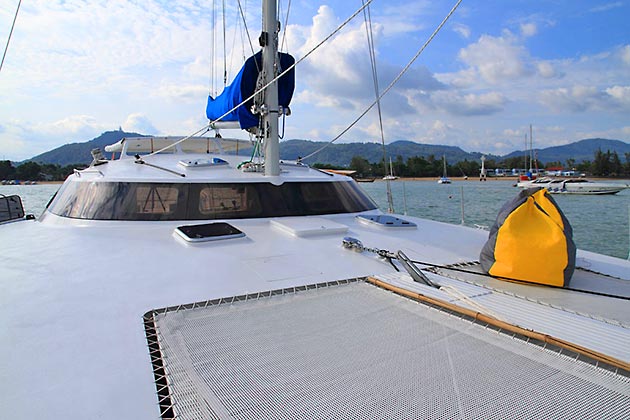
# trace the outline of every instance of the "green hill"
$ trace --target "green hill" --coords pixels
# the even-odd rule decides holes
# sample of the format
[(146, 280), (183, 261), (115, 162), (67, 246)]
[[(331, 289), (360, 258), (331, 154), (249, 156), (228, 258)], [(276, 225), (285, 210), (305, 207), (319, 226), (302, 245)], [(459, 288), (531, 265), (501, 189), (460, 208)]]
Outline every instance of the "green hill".
[(126, 137), (141, 137), (146, 135), (132, 132), (127, 132), (120, 130), (108, 131), (93, 139), (82, 143), (73, 143), (64, 145), (34, 157), (28, 160), (43, 164), (57, 164), (62, 166), (83, 163), (88, 164), (92, 161), (91, 150), (99, 147), (102, 151), (106, 145), (115, 143)]
[[(609, 151), (616, 151), (623, 162), (625, 153), (630, 153), (630, 144), (617, 140), (597, 138), (592, 139), (585, 139), (565, 145), (552, 147), (541, 149), (534, 149), (535, 154), (539, 161), (544, 163), (551, 162), (558, 162), (565, 163), (567, 159), (574, 159), (576, 163), (584, 161), (593, 161), (596, 150)], [(507, 158), (523, 156), (530, 152), (524, 151), (516, 151), (502, 157)]]
[[(481, 153), (469, 153), (456, 146), (434, 145), (416, 143), (411, 141), (401, 140), (386, 145), (387, 155), (396, 161), (399, 155), (404, 161), (413, 156), (421, 156), (426, 157), (433, 156), (438, 160), (444, 154), (448, 162), (452, 164), (464, 160), (477, 160), (481, 157)], [(331, 144), (311, 158), (304, 161), (309, 164), (324, 163), (339, 166), (348, 166), (353, 156), (360, 156), (373, 163), (380, 162), (383, 158), (383, 152), (382, 145), (378, 143), (341, 143), (337, 144)], [(307, 155), (324, 146), (327, 143), (304, 140), (290, 140), (280, 143), (280, 153), (282, 159), (293, 160)], [(495, 155), (488, 158), (497, 158)]]
[[(42, 164), (49, 163), (63, 166), (82, 163), (87, 164), (91, 162), (91, 150), (99, 147), (102, 151), (106, 145), (117, 142), (124, 137), (133, 137), (146, 136), (142, 134), (118, 130), (105, 132), (99, 136), (87, 142), (67, 144), (29, 159)], [(578, 163), (584, 160), (592, 161), (597, 150), (617, 152), (621, 160), (625, 160), (625, 153), (630, 153), (630, 144), (618, 140), (602, 139), (585, 139), (570, 144), (535, 150), (539, 160), (544, 163), (555, 161), (564, 163), (568, 159), (573, 159)], [(405, 140), (400, 140), (386, 145), (387, 155), (396, 161), (400, 156), (404, 163), (410, 157), (421, 156), (428, 160), (432, 155), (438, 161), (444, 154), (449, 165), (465, 160), (478, 162), (482, 154), (478, 152), (467, 152), (455, 146), (423, 144)], [(360, 156), (372, 163), (378, 163), (384, 158), (381, 143), (335, 143), (328, 146), (311, 158), (305, 160), (307, 164), (322, 163), (346, 168), (354, 156)], [(326, 145), (326, 143), (294, 139), (280, 142), (280, 158), (287, 160), (295, 160), (299, 157), (304, 157)], [(516, 151), (504, 156), (486, 155), (488, 159), (499, 161), (508, 158), (524, 156), (525, 151)]]

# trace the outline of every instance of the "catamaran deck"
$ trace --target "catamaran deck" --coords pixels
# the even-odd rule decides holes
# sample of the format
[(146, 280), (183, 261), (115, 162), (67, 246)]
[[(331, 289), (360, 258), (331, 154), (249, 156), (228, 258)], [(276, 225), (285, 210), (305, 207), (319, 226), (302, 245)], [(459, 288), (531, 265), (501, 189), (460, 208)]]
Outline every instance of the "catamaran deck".
[(594, 365), (589, 361), (488, 327), (390, 292), (358, 279), (242, 296), (153, 311), (145, 317), (160, 399), (163, 418), (194, 419), (223, 418), (317, 418), (321, 419), (396, 418), (552, 418), (560, 413), (567, 418), (620, 418), (630, 413), (630, 377)]

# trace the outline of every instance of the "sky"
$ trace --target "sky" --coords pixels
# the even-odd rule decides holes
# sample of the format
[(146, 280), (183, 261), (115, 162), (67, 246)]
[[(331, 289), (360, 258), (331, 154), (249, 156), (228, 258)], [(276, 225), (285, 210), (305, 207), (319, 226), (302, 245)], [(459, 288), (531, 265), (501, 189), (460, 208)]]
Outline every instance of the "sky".
[[(222, 1), (167, 0), (31, 0), (22, 2), (0, 77), (0, 160), (22, 161), (67, 143), (88, 141), (105, 131), (119, 129), (157, 135), (189, 135), (207, 125), (205, 110), (207, 95), (222, 92), (224, 66), (230, 82), (251, 50), (247, 32), (256, 52), (261, 21), (260, 2), (241, 0), (247, 31), (238, 15), (238, 1), (226, 0), (223, 20)], [(385, 143), (406, 139), (422, 143), (458, 146), (465, 150), (502, 155), (525, 147), (530, 123), (533, 127), (534, 147), (541, 148), (565, 144), (586, 138), (599, 137), (630, 141), (630, 0), (609, 1), (561, 0), (464, 0), (451, 18), (381, 103)], [(362, 12), (325, 45), (308, 56), (296, 69), (296, 89), (291, 106), (292, 114), (285, 122), (284, 139), (332, 140), (375, 100), (365, 19)], [(457, 0), (373, 0), (369, 9), (380, 91), (387, 87), (423, 45)], [(362, 5), (360, 1), (279, 0), (283, 30), (279, 38), (284, 50), (300, 59)], [(381, 142), (378, 115), (374, 109), (337, 142)], [(4, 49), (19, 0), (0, 0), (0, 46)], [(223, 136), (247, 137), (241, 133), (222, 131)]]

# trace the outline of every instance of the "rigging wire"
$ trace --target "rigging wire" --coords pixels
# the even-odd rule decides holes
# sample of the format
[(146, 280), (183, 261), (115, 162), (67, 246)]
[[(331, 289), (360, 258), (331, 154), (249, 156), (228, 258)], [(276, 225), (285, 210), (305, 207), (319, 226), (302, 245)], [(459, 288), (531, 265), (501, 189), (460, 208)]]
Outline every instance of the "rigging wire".
[[(280, 50), (283, 50), (285, 44), (288, 21), (290, 12), (291, 4), (291, 0), (288, 0), (287, 11), (286, 10), (285, 20), (283, 26), (283, 35), (280, 47)], [(287, 46), (286, 52), (288, 53), (288, 43)]]
[(227, 62), (226, 39), (226, 15), (225, 0), (223, 0), (222, 3), (223, 39), (223, 87), (225, 88), (227, 85)]
[(15, 25), (20, 7), (21, 3), (21, 0), (19, 0), (10, 31), (5, 48), (2, 59), (0, 63), (0, 71), (1, 71), (8, 49), (9, 45)]
[(215, 58), (216, 54), (215, 41), (216, 35), (215, 0), (212, 1), (211, 23), (212, 28), (211, 35), (211, 41), (210, 66), (209, 95), (212, 97), (216, 97), (216, 91), (214, 83), (215, 79), (215, 72), (216, 62)]
[(423, 45), (411, 59), (407, 64), (388, 86), (370, 106), (366, 108), (364, 112), (359, 115), (350, 125), (329, 142), (317, 150), (302, 158), (302, 160), (310, 158), (323, 150), (340, 138), (347, 132), (376, 105), (379, 100), (388, 93), (391, 89), (408, 70), (437, 34), (457, 8), (462, 1), (463, 0), (458, 0), (451, 10)]
[[(204, 130), (208, 131), (212, 126), (212, 125), (221, 120), (232, 112), (252, 99), (257, 95), (262, 92), (302, 62), (326, 42), (335, 35), (370, 4), (374, 0), (366, 0), (365, 4), (357, 10), (343, 22), (332, 32), (311, 49), (305, 55), (268, 82), (238, 104), (219, 117), (212, 121), (196, 132), (177, 141), (161, 149), (144, 156), (146, 158), (162, 152), (171, 148), (196, 135)], [(240, 6), (240, 0), (239, 1), (239, 8)]]
[[(238, 0), (238, 5), (241, 15), (244, 27), (244, 28), (246, 32), (250, 47), (252, 55), (256, 55), (255, 54), (253, 46), (247, 25), (245, 17), (245, 15), (241, 6), (241, 2), (242, 1)], [(259, 67), (258, 69), (258, 64), (256, 60), (254, 60), (256, 64), (257, 70), (260, 71)], [(225, 115), (221, 117), (222, 119)]]
[[(371, 17), (370, 8), (368, 7), (363, 11), (364, 16), (367, 40), (371, 66), (375, 95), (377, 103), (378, 119), (380, 131), (383, 156), (383, 164), (385, 169), (387, 162), (387, 156), (385, 144), (383, 123), (381, 106), (379, 96), (378, 73), (377, 72), (375, 50)], [(391, 182), (389, 178), (386, 181), (386, 191), (389, 213), (394, 213), (393, 198), (391, 188)], [(362, 0), (363, 5), (366, 0)]]

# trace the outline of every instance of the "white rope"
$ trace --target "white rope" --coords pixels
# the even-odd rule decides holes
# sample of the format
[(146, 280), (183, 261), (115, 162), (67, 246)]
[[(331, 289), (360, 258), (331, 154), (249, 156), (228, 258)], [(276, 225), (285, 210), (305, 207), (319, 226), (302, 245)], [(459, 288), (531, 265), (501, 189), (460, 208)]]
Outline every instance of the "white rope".
[[(349, 17), (334, 31), (321, 41), (301, 58), (282, 72), (277, 76), (257, 90), (247, 98), (226, 112), (218, 118), (212, 121), (198, 131), (175, 142), (159, 150), (144, 156), (146, 158), (155, 155), (171, 148), (196, 135), (205, 130), (209, 130), (212, 125), (221, 120), (235, 110), (246, 103), (290, 71), (303, 61), (322, 45), (337, 33), (370, 4), (374, 0), (367, 0), (367, 2)], [(240, 0), (239, 1), (239, 8), (240, 6)]]
[(495, 312), (483, 305), (469, 297), (464, 293), (455, 287), (450, 285), (445, 286), (441, 286), (439, 290), (443, 291), (455, 299), (466, 303), (481, 313), (488, 315), (496, 319), (505, 321), (505, 317), (501, 317)]
[(458, 0), (446, 17), (443, 20), (428, 39), (398, 75), (369, 107), (361, 114), (345, 129), (328, 143), (312, 153), (302, 158), (304, 160), (313, 156), (326, 148), (340, 138), (347, 132), (376, 105), (379, 100), (391, 90), (391, 89), (406, 72), (437, 34), (441, 29), (462, 1), (463, 0)]

